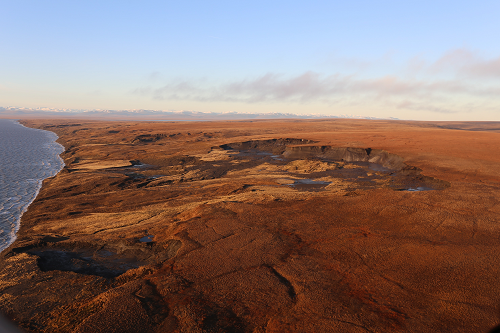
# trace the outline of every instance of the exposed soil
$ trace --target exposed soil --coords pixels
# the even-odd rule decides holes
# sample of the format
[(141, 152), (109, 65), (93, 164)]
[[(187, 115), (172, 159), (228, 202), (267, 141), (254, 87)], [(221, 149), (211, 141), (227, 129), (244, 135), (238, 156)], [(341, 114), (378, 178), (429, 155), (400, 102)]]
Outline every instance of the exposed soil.
[(500, 134), (493, 132), (491, 123), (481, 132), (481, 125), (347, 120), (147, 123), (52, 120), (23, 121), (29, 126), (51, 130), (59, 134), (66, 166), (57, 176), (46, 180), (39, 195), (23, 216), (17, 242), (0, 254), (0, 309), (20, 327), (32, 332), (486, 332), (498, 322), (497, 311), (500, 301), (500, 243)]

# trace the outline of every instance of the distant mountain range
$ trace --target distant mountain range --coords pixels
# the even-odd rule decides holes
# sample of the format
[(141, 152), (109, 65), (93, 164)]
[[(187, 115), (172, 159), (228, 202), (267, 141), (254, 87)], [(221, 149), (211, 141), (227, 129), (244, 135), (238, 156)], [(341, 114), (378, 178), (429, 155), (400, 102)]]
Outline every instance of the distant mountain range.
[(251, 113), (223, 112), (219, 113), (213, 112), (185, 111), (186, 110), (176, 111), (145, 110), (141, 109), (135, 110), (99, 110), (65, 109), (41, 108), (0, 107), (0, 118), (20, 118), (37, 117), (50, 118), (54, 117), (61, 118), (109, 119), (124, 120), (167, 120), (180, 121), (184, 120), (191, 121), (230, 120), (261, 119), (308, 119), (331, 118), (370, 119), (390, 119), (397, 120), (397, 118), (383, 118), (369, 117), (354, 115), (340, 115), (336, 116), (317, 114), (300, 115), (289, 113)]

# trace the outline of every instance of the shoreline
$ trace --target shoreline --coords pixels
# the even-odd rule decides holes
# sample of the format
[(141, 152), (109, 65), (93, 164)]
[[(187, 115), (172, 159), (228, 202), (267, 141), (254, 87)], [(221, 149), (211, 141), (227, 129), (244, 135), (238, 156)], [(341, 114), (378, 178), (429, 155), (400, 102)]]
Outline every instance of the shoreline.
[[(499, 228), (495, 222), (500, 214), (500, 150), (498, 133), (437, 128), (413, 123), (370, 121), (274, 121), (253, 123), (203, 122), (186, 124), (56, 120), (30, 120), (27, 124), (55, 132), (67, 148), (61, 155), (66, 166), (46, 182), (22, 218), (18, 239), (0, 255), (0, 310), (27, 331), (54, 332), (103, 332), (111, 325), (120, 331), (263, 331), (359, 331), (360, 326), (372, 331), (449, 331), (451, 326), (458, 332), (487, 331), (497, 324), (497, 296), (500, 292)], [(444, 186), (431, 191), (403, 191), (405, 186), (416, 180)], [(363, 169), (363, 164), (346, 161), (377, 159), (388, 168)], [(315, 181), (315, 191), (289, 185), (302, 182)], [(388, 174), (401, 167), (401, 184)]]
[(14, 243), (17, 238), (17, 233), (19, 230), (23, 214), (27, 211), (29, 207), (34, 201), (40, 192), (43, 185), (43, 181), (48, 178), (53, 177), (63, 169), (65, 165), (63, 159), (59, 156), (64, 152), (65, 148), (57, 142), (58, 137), (56, 133), (48, 131), (35, 128), (28, 127), (23, 124), (18, 120), (13, 119), (12, 121), (23, 127), (31, 129), (40, 131), (53, 133), (56, 136), (52, 143), (59, 145), (62, 149), (61, 153), (57, 155), (60, 161), (61, 165), (60, 169), (56, 171), (56, 170), (52, 171), (53, 175), (45, 178), (40, 179), (36, 179), (37, 186), (33, 195), (28, 199), (24, 205), (22, 205), (20, 210), (21, 212), (14, 222), (14, 229), (9, 233), (10, 237), (10, 242), (8, 242), (4, 245), (0, 246), (0, 253), (7, 249)]

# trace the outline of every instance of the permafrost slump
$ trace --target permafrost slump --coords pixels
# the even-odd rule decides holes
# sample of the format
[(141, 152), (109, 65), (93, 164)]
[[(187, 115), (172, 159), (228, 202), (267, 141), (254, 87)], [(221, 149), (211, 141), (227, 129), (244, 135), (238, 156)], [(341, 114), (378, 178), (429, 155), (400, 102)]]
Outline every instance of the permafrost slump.
[[(421, 170), (415, 167), (406, 165), (403, 158), (399, 156), (380, 149), (346, 147), (316, 146), (312, 140), (292, 139), (281, 139), (259, 140), (227, 144), (214, 148), (234, 151), (247, 157), (271, 154), (272, 163), (285, 166), (286, 171), (299, 178), (290, 185), (298, 189), (306, 190), (310, 189), (315, 190), (326, 188), (329, 183), (325, 178), (329, 177), (352, 182), (350, 189), (364, 189), (380, 187), (386, 187), (396, 190), (419, 191), (443, 189), (449, 187), (449, 183), (444, 181), (421, 175)], [(314, 164), (319, 162), (335, 164), (336, 168), (321, 168), (314, 170)], [(296, 170), (286, 167), (295, 162), (302, 161), (302, 170), (296, 166)], [(308, 164), (311, 168), (311, 172), (305, 172)], [(309, 175), (308, 179), (303, 177)]]

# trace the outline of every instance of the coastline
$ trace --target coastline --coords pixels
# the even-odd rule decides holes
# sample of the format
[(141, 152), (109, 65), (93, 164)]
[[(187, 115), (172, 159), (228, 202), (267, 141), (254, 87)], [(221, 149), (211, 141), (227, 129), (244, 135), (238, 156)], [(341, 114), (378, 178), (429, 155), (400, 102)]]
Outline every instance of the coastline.
[[(307, 121), (145, 123), (60, 120), (30, 120), (27, 124), (56, 132), (66, 149), (61, 156), (66, 166), (46, 182), (22, 218), (18, 239), (0, 255), (0, 310), (27, 331), (54, 332), (102, 332), (113, 326), (117, 331), (180, 332), (195, 331), (290, 332), (317, 331), (406, 331), (487, 331), (497, 323), (500, 264), (498, 257), (500, 230), (495, 222), (500, 214), (500, 151), (498, 133), (446, 129), (409, 122), (333, 120)], [(326, 152), (333, 156), (340, 152), (331, 147), (347, 147), (342, 156), (384, 156), (392, 169), (402, 160), (404, 177), (446, 186), (427, 191), (413, 191), (393, 186), (383, 175), (384, 171), (364, 170), (361, 165), (326, 159)], [(314, 191), (291, 186), (299, 179), (318, 179), (324, 187)]]
[[(37, 184), (33, 194), (21, 207), (19, 215), (14, 222), (14, 227), (10, 233), (10, 242), (8, 242), (4, 245), (0, 246), (0, 253), (11, 246), (15, 241), (17, 237), (17, 233), (20, 227), (22, 217), (29, 207), (37, 197), (42, 187), (43, 181), (48, 178), (53, 177), (58, 173), (64, 168), (64, 162), (60, 156), (64, 150), (64, 147), (57, 142), (58, 136), (53, 132), (25, 126), (21, 121), (17, 120), (11, 120), (15, 123), (23, 127), (33, 130), (52, 133), (56, 137), (53, 140), (53, 144), (59, 145), (61, 149), (58, 150), (62, 151), (57, 155), (60, 162), (60, 166), (59, 170), (53, 169), (49, 176), (44, 178), (35, 179)], [(58, 151), (54, 148), (53, 148), (55, 153)]]

